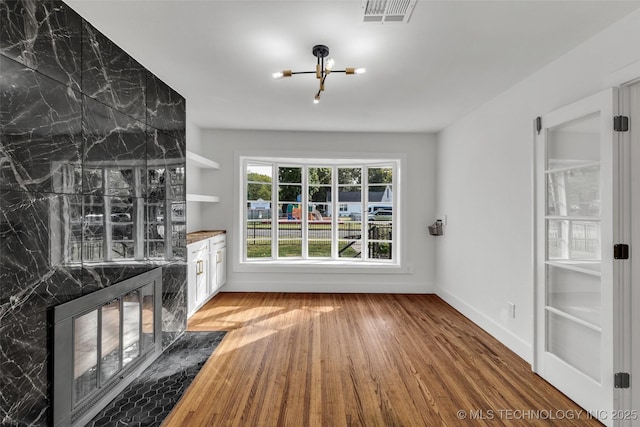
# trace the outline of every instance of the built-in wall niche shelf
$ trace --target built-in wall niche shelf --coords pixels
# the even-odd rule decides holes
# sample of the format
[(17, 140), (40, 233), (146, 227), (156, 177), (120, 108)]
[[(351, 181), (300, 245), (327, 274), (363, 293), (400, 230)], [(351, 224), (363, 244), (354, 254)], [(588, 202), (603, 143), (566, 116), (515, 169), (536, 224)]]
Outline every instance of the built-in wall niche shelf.
[[(216, 162), (210, 159), (195, 153), (187, 150), (186, 153), (186, 160), (188, 165), (192, 165), (198, 168), (203, 169), (216, 170), (220, 168), (220, 165)], [(218, 196), (198, 194), (191, 193), (187, 193), (186, 198), (186, 202), (193, 202), (216, 203), (220, 201)]]
[(212, 160), (200, 155), (187, 150), (186, 153), (186, 158), (187, 162), (196, 166), (200, 168), (209, 169), (219, 169), (220, 165), (216, 162)]
[(217, 196), (213, 196), (197, 194), (193, 194), (187, 193), (186, 197), (186, 201), (189, 202), (197, 202), (216, 203), (220, 201), (219, 197)]

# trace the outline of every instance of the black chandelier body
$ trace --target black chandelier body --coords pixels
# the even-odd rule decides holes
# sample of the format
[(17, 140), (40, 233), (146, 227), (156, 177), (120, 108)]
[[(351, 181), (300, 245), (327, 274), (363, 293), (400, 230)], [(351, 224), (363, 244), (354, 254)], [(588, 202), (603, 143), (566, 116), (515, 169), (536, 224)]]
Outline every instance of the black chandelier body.
[(314, 103), (318, 103), (320, 100), (320, 93), (325, 90), (325, 81), (328, 75), (332, 73), (343, 73), (349, 75), (365, 73), (366, 69), (362, 68), (348, 67), (342, 70), (334, 70), (333, 67), (335, 62), (330, 57), (325, 64), (325, 59), (329, 54), (329, 48), (325, 45), (319, 44), (312, 47), (312, 53), (317, 59), (316, 71), (299, 71), (285, 70), (273, 74), (273, 77), (277, 79), (285, 77), (290, 77), (299, 74), (315, 74), (317, 79), (319, 80), (319, 89), (314, 98)]

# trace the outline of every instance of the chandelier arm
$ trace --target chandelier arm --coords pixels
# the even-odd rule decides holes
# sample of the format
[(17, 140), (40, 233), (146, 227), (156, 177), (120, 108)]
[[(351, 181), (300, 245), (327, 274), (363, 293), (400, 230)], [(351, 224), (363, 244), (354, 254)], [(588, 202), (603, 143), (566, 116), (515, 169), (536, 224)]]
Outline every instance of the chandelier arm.
[[(292, 75), (301, 74), (314, 74), (317, 72), (315, 71), (295, 71), (291, 73)], [(348, 71), (346, 70), (331, 70), (331, 73), (345, 73)]]

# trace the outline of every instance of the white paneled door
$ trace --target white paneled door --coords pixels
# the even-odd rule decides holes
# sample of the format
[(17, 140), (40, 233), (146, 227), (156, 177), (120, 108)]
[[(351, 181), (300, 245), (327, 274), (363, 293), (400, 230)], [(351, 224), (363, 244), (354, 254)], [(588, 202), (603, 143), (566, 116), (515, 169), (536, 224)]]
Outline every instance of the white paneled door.
[(616, 406), (614, 384), (616, 311), (619, 285), (618, 266), (613, 258), (613, 247), (619, 237), (618, 178), (619, 135), (612, 127), (617, 108), (617, 90), (608, 90), (542, 116), (535, 144), (535, 239), (536, 321), (534, 370), (584, 408), (600, 418), (605, 425), (614, 425), (611, 414)]

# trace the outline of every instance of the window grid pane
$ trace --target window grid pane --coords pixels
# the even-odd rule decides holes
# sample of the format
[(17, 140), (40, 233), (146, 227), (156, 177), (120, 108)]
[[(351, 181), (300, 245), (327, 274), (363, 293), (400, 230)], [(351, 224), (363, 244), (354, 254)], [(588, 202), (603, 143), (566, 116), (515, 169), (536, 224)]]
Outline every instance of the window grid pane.
[[(245, 224), (244, 259), (267, 259), (316, 258), (385, 261), (393, 259), (394, 228), (393, 219), (393, 165), (348, 167), (340, 166), (277, 165), (259, 161), (245, 163)], [(259, 166), (264, 171), (277, 170), (277, 181), (272, 184), (265, 172), (260, 177), (256, 170)], [(362, 193), (366, 187), (367, 194)]]

